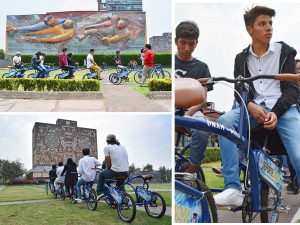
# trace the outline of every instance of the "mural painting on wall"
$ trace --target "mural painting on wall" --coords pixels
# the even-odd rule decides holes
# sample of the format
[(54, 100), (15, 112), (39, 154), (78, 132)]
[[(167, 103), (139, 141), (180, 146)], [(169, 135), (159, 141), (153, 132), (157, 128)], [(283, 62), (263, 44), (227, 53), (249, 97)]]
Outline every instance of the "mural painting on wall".
[(91, 148), (91, 155), (97, 157), (97, 135), (96, 130), (92, 129), (75, 127), (60, 126), (48, 124), (36, 124), (33, 133), (33, 167), (40, 166), (56, 164), (60, 161), (66, 162), (67, 158), (71, 158), (78, 163), (79, 159), (82, 158), (82, 154), (81, 150), (84, 148)]
[(16, 51), (20, 51), (24, 54), (32, 54), (37, 50), (50, 54), (56, 54), (63, 48), (68, 47), (74, 54), (83, 54), (88, 53), (89, 49), (94, 48), (97, 53), (113, 53), (116, 49), (127, 52), (135, 52), (142, 48), (145, 42), (146, 21), (144, 12), (84, 12), (62, 12), (34, 15), (19, 15), (15, 16), (11, 15), (7, 16), (7, 24), (6, 33), (8, 54), (15, 54)]

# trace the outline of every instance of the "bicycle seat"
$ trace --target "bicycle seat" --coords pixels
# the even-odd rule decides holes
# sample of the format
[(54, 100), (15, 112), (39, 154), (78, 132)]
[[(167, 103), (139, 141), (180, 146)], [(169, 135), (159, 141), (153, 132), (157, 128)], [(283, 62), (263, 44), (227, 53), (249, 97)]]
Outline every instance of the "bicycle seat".
[(204, 90), (202, 86), (197, 80), (190, 78), (179, 78), (175, 79), (175, 105), (181, 107), (189, 107), (203, 103), (205, 100), (205, 94)]
[(126, 178), (125, 176), (120, 176), (116, 177), (111, 178), (115, 180), (116, 180), (116, 187), (119, 187), (120, 186), (125, 182)]
[(287, 155), (287, 152), (284, 146), (278, 133), (276, 128), (273, 130), (267, 130), (260, 126), (251, 130), (252, 144), (253, 145), (257, 147), (259, 147), (263, 146), (265, 141), (266, 135), (268, 135), (267, 144), (266, 146), (269, 151), (270, 151), (269, 155)]
[(147, 174), (142, 176), (145, 180), (149, 180), (153, 179), (153, 175), (151, 174)]

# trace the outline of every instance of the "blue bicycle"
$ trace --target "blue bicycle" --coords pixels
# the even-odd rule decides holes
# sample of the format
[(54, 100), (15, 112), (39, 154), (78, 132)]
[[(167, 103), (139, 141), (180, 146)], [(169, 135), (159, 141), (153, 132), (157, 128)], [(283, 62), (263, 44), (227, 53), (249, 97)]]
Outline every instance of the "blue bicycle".
[[(161, 65), (159, 64), (155, 64), (148, 78), (153, 78), (166, 79), (170, 79), (171, 77), (170, 73), (167, 70), (163, 69)], [(142, 70), (138, 70), (134, 75), (134, 79), (136, 83), (141, 84), (143, 79), (143, 72)]]
[[(251, 135), (248, 134), (248, 139), (246, 139), (248, 127), (246, 122), (248, 117), (246, 108), (242, 106), (240, 114), (240, 124), (238, 133), (225, 127), (221, 124), (204, 119), (179, 116), (175, 116), (175, 122), (176, 126), (180, 127), (197, 129), (221, 135), (238, 145), (240, 156), (240, 162), (246, 169), (245, 189), (242, 191), (245, 195), (243, 203), (241, 207), (226, 207), (220, 206), (219, 209), (229, 210), (235, 212), (241, 210), (243, 222), (252, 222), (259, 213), (261, 222), (277, 222), (279, 218), (279, 213), (288, 213), (290, 210), (290, 206), (281, 205), (282, 198), (281, 193), (283, 185), (283, 174), (280, 169), (277, 158), (275, 159), (269, 156), (270, 150), (268, 151), (265, 140), (263, 146), (255, 145), (251, 146), (249, 141)], [(194, 220), (198, 222), (214, 222), (214, 202), (209, 203), (208, 192), (203, 191), (201, 187), (201, 183), (198, 179), (178, 174), (180, 175), (176, 175), (175, 188), (176, 222), (181, 221), (190, 222)], [(247, 78), (228, 79), (223, 77), (206, 79), (200, 79), (208, 83), (213, 84), (219, 81), (225, 81), (235, 83), (243, 88), (242, 100), (247, 103), (247, 89), (244, 87), (245, 83), (260, 79), (293, 80), (300, 80), (300, 75), (288, 74), (280, 74), (278, 75), (263, 75)], [(195, 80), (190, 80), (190, 89), (182, 88), (176, 89), (176, 105), (182, 107), (189, 107), (193, 105), (200, 104), (203, 100), (194, 97), (199, 95), (200, 88)], [(222, 192), (224, 189), (211, 188), (210, 191), (215, 192)], [(200, 184), (198, 188), (194, 185), (189, 185), (189, 181)], [(188, 103), (184, 103), (182, 96), (189, 101)], [(206, 211), (204, 210), (208, 205), (210, 210)], [(183, 210), (186, 214), (182, 214)]]
[[(91, 182), (84, 182), (83, 185), (83, 196), (84, 198), (87, 202), (87, 206), (89, 210), (96, 210), (97, 206), (97, 195), (95, 189), (94, 190), (93, 186), (95, 182), (93, 181)], [(77, 203), (76, 199), (77, 197), (76, 188), (75, 190), (75, 194), (71, 196), (71, 202), (72, 204), (76, 204)], [(75, 195), (76, 197), (76, 198), (74, 197)]]
[(90, 70), (89, 68), (90, 72), (85, 74), (82, 78), (83, 79), (98, 79), (98, 74), (95, 70), (91, 69)]
[[(120, 182), (121, 183), (118, 179), (105, 179), (104, 188), (104, 193), (100, 198), (99, 200), (104, 200), (107, 204), (113, 208), (117, 208), (117, 211), (119, 216), (122, 221), (130, 223), (131, 222), (135, 219), (136, 213), (136, 204), (135, 206), (134, 200), (131, 195), (130, 195), (123, 190), (121, 190), (119, 186), (115, 185)], [(123, 178), (119, 178), (123, 180), (125, 179)]]
[(2, 76), (2, 78), (23, 78), (25, 76), (25, 72), (28, 70), (29, 70), (33, 69), (30, 67), (28, 68), (12, 69), (11, 68), (10, 72), (4, 73)]
[[(125, 185), (129, 185), (133, 190), (135, 192), (136, 202), (135, 200), (135, 205), (140, 206), (144, 206), (146, 213), (151, 217), (156, 218), (160, 218), (165, 215), (166, 208), (166, 204), (165, 200), (162, 195), (156, 192), (152, 191), (149, 190), (149, 183), (148, 183), (152, 178), (153, 180), (153, 175), (149, 174), (150, 175), (142, 175), (136, 176), (129, 178), (126, 182), (122, 184), (119, 188), (120, 189), (124, 188)], [(141, 179), (143, 183), (141, 186), (137, 186), (135, 187), (131, 182), (131, 181), (136, 179)]]
[(129, 82), (129, 74), (134, 71), (136, 71), (135, 67), (131, 67), (120, 66), (116, 67), (117, 72), (115, 73), (111, 73), (109, 76), (109, 78), (110, 82), (116, 85), (118, 85), (122, 83), (122, 81)]

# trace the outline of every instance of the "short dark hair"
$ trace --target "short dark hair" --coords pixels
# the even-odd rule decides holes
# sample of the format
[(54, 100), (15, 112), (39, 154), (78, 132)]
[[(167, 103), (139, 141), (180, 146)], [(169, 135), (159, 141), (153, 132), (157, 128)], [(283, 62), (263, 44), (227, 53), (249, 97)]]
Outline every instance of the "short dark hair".
[(116, 53), (120, 53), (119, 49), (118, 51), (117, 49)]
[(296, 59), (295, 61), (296, 63), (300, 62), (300, 59)]
[(63, 166), (63, 162), (59, 162), (58, 165), (59, 166)]
[(176, 28), (175, 32), (176, 36), (175, 37), (176, 39), (181, 38), (191, 38), (196, 40), (197, 42), (200, 35), (200, 31), (198, 25), (193, 21), (184, 21), (180, 23), (179, 23)]
[(147, 44), (144, 46), (148, 49), (151, 49), (151, 44)]
[(52, 169), (56, 169), (56, 165), (52, 165)]
[(68, 50), (67, 48), (63, 48), (63, 52), (64, 52)]
[(90, 153), (90, 149), (89, 148), (86, 148), (82, 149), (82, 154), (85, 155), (89, 155)]
[(250, 9), (248, 9), (245, 11), (244, 18), (245, 26), (252, 26), (254, 23), (257, 17), (261, 15), (267, 15), (271, 17), (274, 17), (276, 13), (275, 10), (264, 6), (255, 6)]
[(95, 51), (94, 50), (94, 49), (90, 49), (90, 53)]

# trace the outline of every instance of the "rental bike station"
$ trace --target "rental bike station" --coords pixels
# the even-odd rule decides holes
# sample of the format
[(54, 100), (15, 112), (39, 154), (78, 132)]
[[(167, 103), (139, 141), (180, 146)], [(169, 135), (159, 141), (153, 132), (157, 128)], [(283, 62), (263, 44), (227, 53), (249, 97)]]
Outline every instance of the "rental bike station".
[[(237, 84), (243, 90), (241, 98), (243, 102), (247, 102), (247, 90), (244, 85), (248, 82), (260, 79), (291, 80), (300, 80), (300, 75), (290, 74), (280, 74), (276, 75), (261, 75), (249, 78), (240, 77), (236, 79), (230, 79), (223, 77), (209, 78), (201, 79), (198, 81), (191, 79), (176, 79), (175, 103), (177, 108), (175, 118), (175, 125), (177, 130), (183, 133), (190, 128), (208, 132), (223, 136), (235, 143), (239, 149), (240, 171), (244, 171), (243, 188), (244, 200), (241, 207), (220, 206), (216, 206), (211, 192), (221, 192), (225, 189), (209, 188), (205, 185), (205, 179), (203, 171), (200, 167), (197, 172), (197, 178), (185, 172), (185, 170), (189, 155), (184, 154), (190, 146), (187, 146), (182, 149), (175, 147), (175, 222), (218, 222), (217, 209), (235, 212), (242, 211), (242, 222), (252, 222), (259, 214), (261, 222), (278, 222), (280, 213), (288, 213), (291, 209), (289, 205), (282, 205), (283, 173), (281, 170), (281, 166), (276, 156), (286, 154), (285, 149), (279, 148), (283, 146), (276, 136), (276, 130), (270, 131), (266, 131), (261, 128), (258, 134), (254, 131), (248, 132), (250, 126), (249, 121), (249, 115), (244, 103), (240, 108), (240, 118), (238, 132), (228, 128), (219, 123), (210, 121), (206, 118), (196, 118), (183, 116), (185, 111), (188, 107), (202, 103), (201, 89), (199, 82), (203, 83), (203, 85), (212, 85), (221, 81), (224, 81)], [(278, 147), (273, 150), (273, 146)]]

